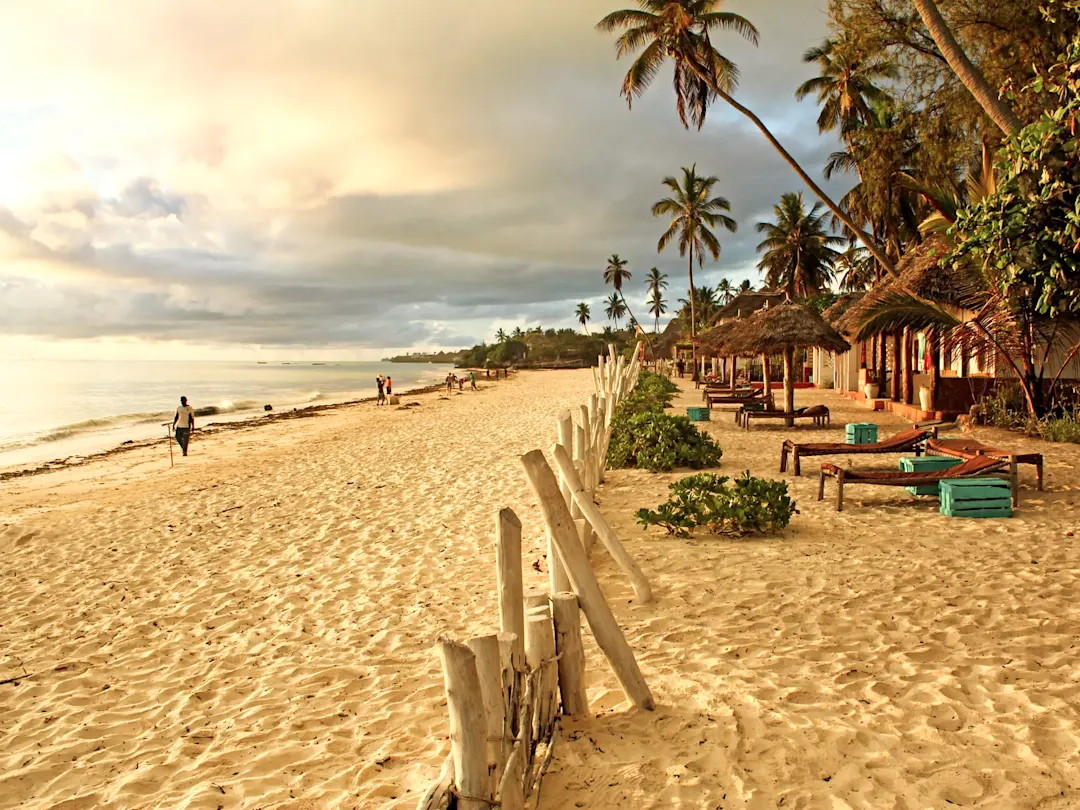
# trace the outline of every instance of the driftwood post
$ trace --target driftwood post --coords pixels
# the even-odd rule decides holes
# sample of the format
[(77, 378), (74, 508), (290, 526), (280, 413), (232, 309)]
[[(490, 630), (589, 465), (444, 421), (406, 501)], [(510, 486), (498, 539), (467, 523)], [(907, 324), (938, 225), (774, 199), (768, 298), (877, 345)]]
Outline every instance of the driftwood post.
[(596, 506), (584, 491), (583, 485), (578, 478), (572, 462), (562, 445), (554, 445), (552, 452), (563, 479), (569, 483), (573, 497), (605, 547), (630, 580), (636, 595), (641, 602), (648, 602), (652, 600), (651, 588), (645, 576), (635, 562), (626, 551)]
[[(551, 593), (557, 593), (565, 591), (570, 588), (569, 580), (552, 544), (549, 535), (548, 542), (548, 553), (549, 583)], [(558, 434), (560, 443), (572, 442), (573, 432), (573, 423), (571, 415), (567, 409), (558, 414)], [(571, 504), (571, 497), (568, 484), (562, 482), (562, 491), (567, 504)]]
[(566, 567), (572, 585), (598, 644), (608, 660), (625, 693), (634, 705), (649, 710), (655, 709), (655, 704), (632, 651), (601, 591), (584, 552), (578, 543), (570, 514), (561, 496), (556, 479), (541, 451), (533, 450), (520, 458), (539, 501), (544, 518), (550, 529), (557, 551)]
[(550, 616), (550, 605), (548, 593), (540, 589), (533, 588), (524, 592), (523, 601), (526, 616), (526, 620), (531, 615), (541, 614)]
[(576, 596), (572, 593), (552, 594), (552, 601), (556, 651), (559, 656), (558, 665), (558, 676), (563, 714), (570, 716), (583, 716), (589, 712), (584, 679), (584, 669), (585, 661), (581, 633), (579, 604)]
[(505, 710), (503, 700), (503, 670), (498, 635), (490, 635), (471, 639), (466, 644), (476, 657), (476, 668), (487, 722), (486, 729), (487, 751), (490, 790), (493, 796), (501, 774), (501, 764), (502, 740), (504, 733)]
[(512, 643), (512, 660), (524, 661), (524, 622), (523, 583), (521, 561), (521, 523), (512, 509), (503, 508), (496, 515), (496, 563), (500, 624), (502, 632), (515, 634), (516, 638)]
[(526, 662), (530, 670), (540, 670), (537, 682), (539, 686), (537, 706), (537, 715), (534, 721), (534, 731), (537, 739), (544, 739), (547, 735), (547, 730), (554, 717), (555, 699), (557, 676), (554, 660), (556, 654), (554, 630), (551, 617), (547, 615), (532, 615), (526, 619)]
[(481, 689), (476, 667), (475, 655), (465, 645), (440, 637), (438, 644), (442, 661), (450, 722), (451, 747), (454, 763), (454, 781), (458, 796), (457, 806), (463, 810), (486, 810), (490, 807), (489, 778), (487, 762), (487, 726)]

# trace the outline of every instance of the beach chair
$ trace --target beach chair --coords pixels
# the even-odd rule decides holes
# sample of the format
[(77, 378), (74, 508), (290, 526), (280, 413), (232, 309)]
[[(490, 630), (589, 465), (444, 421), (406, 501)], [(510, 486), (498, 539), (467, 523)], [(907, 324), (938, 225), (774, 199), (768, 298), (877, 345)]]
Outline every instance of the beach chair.
[(770, 419), (792, 419), (811, 418), (816, 426), (824, 427), (830, 423), (830, 411), (825, 405), (816, 405), (797, 409), (791, 412), (787, 412), (772, 410), (744, 410), (742, 414), (742, 422), (744, 429), (750, 430), (751, 420)]
[[(988, 477), (1000, 478), (1008, 475), (1011, 484), (1014, 480), (1015, 463), (987, 456), (979, 456), (947, 469), (921, 472), (902, 472), (868, 469), (846, 469), (830, 463), (822, 464), (817, 500), (823, 500), (826, 478), (835, 477), (837, 482), (837, 492), (836, 511), (843, 511), (844, 489), (846, 485), (859, 484), (908, 487), (935, 484), (943, 480)], [(1012, 487), (1012, 498), (1015, 506), (1017, 500), (1017, 491)]]
[[(1039, 453), (1031, 453), (1015, 454), (1005, 450), (987, 445), (972, 439), (933, 438), (927, 444), (927, 453), (935, 455), (947, 456), (963, 460), (967, 460), (981, 456), (986, 456), (1004, 460), (1015, 459), (1016, 465), (1025, 464), (1032, 465), (1036, 468), (1037, 480), (1037, 489), (1042, 492), (1044, 483), (1043, 466), (1043, 456)], [(1017, 482), (1012, 482), (1013, 488), (1017, 487)]]
[(793, 463), (793, 471), (796, 476), (801, 475), (801, 458), (808, 456), (835, 455), (850, 454), (921, 453), (927, 441), (932, 436), (932, 431), (924, 429), (913, 429), (898, 433), (887, 439), (878, 442), (856, 445), (836, 442), (820, 443), (797, 443), (792, 440), (785, 440), (783, 444), (780, 463), (780, 472), (786, 472), (789, 452)]
[(707, 394), (706, 400), (710, 409), (715, 405), (739, 405), (759, 403), (766, 403), (771, 406), (774, 400), (771, 391), (767, 396), (762, 390), (757, 390), (748, 394), (731, 396), (730, 394), (719, 394), (711, 393)]
[(728, 385), (707, 385), (703, 387), (702, 394), (702, 400), (707, 401), (710, 396), (716, 396), (720, 397), (727, 396), (756, 396), (759, 389), (755, 389), (751, 386), (738, 386), (733, 393)]

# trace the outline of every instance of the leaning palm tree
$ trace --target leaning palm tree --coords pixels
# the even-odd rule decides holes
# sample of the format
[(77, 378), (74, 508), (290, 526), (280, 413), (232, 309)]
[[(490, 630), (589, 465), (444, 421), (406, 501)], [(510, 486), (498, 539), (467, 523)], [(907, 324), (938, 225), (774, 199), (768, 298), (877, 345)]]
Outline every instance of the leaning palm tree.
[(833, 277), (833, 266), (841, 254), (832, 246), (844, 243), (844, 239), (829, 233), (826, 223), (826, 214), (817, 202), (808, 212), (800, 193), (784, 193), (779, 205), (774, 206), (775, 222), (759, 222), (755, 228), (766, 237), (757, 247), (758, 252), (764, 252), (758, 268), (766, 274), (766, 284), (772, 288), (785, 290), (789, 300), (813, 296), (822, 291)]
[(737, 84), (738, 67), (713, 47), (711, 33), (715, 30), (733, 31), (756, 45), (758, 41), (758, 31), (746, 18), (734, 13), (717, 11), (723, 0), (638, 0), (639, 9), (627, 9), (613, 12), (602, 19), (597, 26), (602, 31), (624, 30), (617, 40), (617, 58), (640, 51), (624, 79), (621, 92), (629, 104), (642, 95), (657, 74), (664, 61), (669, 58), (674, 62), (674, 86), (677, 111), (685, 128), (693, 124), (699, 129), (703, 126), (710, 103), (720, 98), (749, 119), (811, 190), (867, 247), (889, 273), (895, 275), (893, 262), (874, 238), (860, 229), (849, 215), (831, 199), (779, 142), (758, 116), (731, 96)]
[(982, 72), (972, 63), (955, 37), (933, 0), (914, 0), (915, 8), (945, 60), (962, 83), (976, 100), (990, 119), (1008, 136), (1016, 135), (1022, 127), (1022, 123), (1010, 106), (991, 88)]
[(655, 322), (654, 327), (654, 331), (659, 333), (659, 319), (667, 311), (666, 306), (667, 302), (663, 299), (661, 293), (658, 289), (654, 289), (651, 297), (648, 301), (649, 311), (654, 317)]
[[(616, 254), (612, 254), (604, 271), (604, 282), (611, 285), (622, 300), (624, 311), (629, 314), (632, 320), (637, 323), (623, 292), (623, 284), (632, 278), (632, 274), (626, 268), (628, 262), (622, 259)], [(651, 342), (646, 334), (645, 339), (651, 350)]]
[[(720, 257), (721, 245), (712, 229), (721, 226), (734, 233), (738, 227), (736, 221), (722, 212), (730, 211), (730, 202), (722, 196), (711, 197), (712, 189), (719, 181), (717, 177), (702, 177), (696, 174), (696, 164), (689, 168), (683, 167), (682, 184), (674, 177), (667, 177), (661, 182), (673, 192), (673, 196), (657, 201), (652, 208), (652, 215), (672, 217), (669, 226), (658, 242), (658, 253), (677, 237), (680, 256), (688, 256), (688, 276), (691, 309), (690, 326), (691, 344), (696, 336), (697, 317), (695, 312), (693, 266), (696, 257), (700, 269), (703, 265), (704, 252), (708, 251), (716, 261)], [(692, 356), (696, 365), (696, 348), (692, 348)]]
[(577, 307), (575, 314), (578, 321), (587, 335), (590, 333), (588, 333), (587, 324), (591, 317), (590, 307), (584, 302), (580, 302)]
[(608, 318), (615, 322), (615, 329), (618, 330), (618, 321), (627, 314), (627, 309), (618, 293), (612, 293), (605, 301), (606, 305), (605, 312)]

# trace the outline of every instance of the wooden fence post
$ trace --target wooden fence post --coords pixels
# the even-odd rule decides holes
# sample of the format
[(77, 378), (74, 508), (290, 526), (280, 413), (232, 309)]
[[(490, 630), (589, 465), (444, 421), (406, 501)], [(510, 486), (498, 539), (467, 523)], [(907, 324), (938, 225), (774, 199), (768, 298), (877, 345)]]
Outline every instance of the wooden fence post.
[(532, 588), (524, 592), (523, 600), (526, 619), (531, 615), (543, 614), (550, 616), (550, 604), (548, 592), (536, 588)]
[(530, 615), (526, 621), (526, 662), (530, 670), (540, 670), (538, 681), (539, 688), (537, 706), (537, 715), (534, 721), (534, 731), (536, 739), (541, 740), (547, 738), (547, 730), (555, 715), (555, 694), (557, 682), (557, 672), (554, 661), (556, 655), (554, 629), (550, 615)]
[(521, 557), (521, 523), (512, 509), (503, 508), (496, 515), (496, 568), (500, 623), (500, 628), (503, 632), (515, 634), (512, 659), (524, 661), (524, 624), (523, 583)]
[(608, 660), (625, 693), (634, 705), (649, 710), (655, 709), (655, 704), (632, 651), (600, 589), (583, 550), (577, 540), (571, 517), (559, 490), (557, 481), (542, 452), (535, 449), (522, 456), (521, 461), (539, 502), (545, 521), (551, 529), (556, 548), (566, 567), (572, 585), (598, 644)]
[(562, 445), (554, 445), (552, 452), (557, 466), (564, 479), (569, 483), (572, 494), (584, 515), (612, 557), (629, 578), (636, 595), (641, 602), (648, 602), (652, 600), (651, 588), (647, 579), (611, 529), (597, 507), (586, 494), (569, 457)]
[[(549, 536), (548, 541), (548, 552), (549, 584), (551, 593), (563, 592), (570, 588), (569, 580), (560, 560), (555, 552)], [(572, 442), (573, 432), (573, 424), (571, 414), (567, 409), (558, 414), (558, 429), (559, 443)], [(568, 506), (572, 503), (568, 485), (564, 482), (562, 486), (562, 491)]]
[(559, 656), (558, 665), (558, 676), (563, 714), (570, 716), (583, 716), (589, 713), (584, 678), (584, 669), (585, 661), (581, 633), (581, 623), (578, 599), (573, 593), (552, 594), (552, 601), (556, 651)]
[(486, 810), (490, 807), (489, 778), (487, 763), (487, 726), (481, 689), (476, 667), (475, 655), (464, 645), (443, 637), (438, 642), (444, 675), (450, 724), (451, 747), (454, 760), (455, 785), (458, 795), (457, 806), (463, 810)]
[(500, 778), (502, 765), (501, 758), (505, 721), (505, 711), (503, 699), (503, 670), (498, 635), (490, 635), (471, 639), (466, 644), (476, 657), (476, 668), (485, 711), (487, 750), (490, 791), (494, 794)]

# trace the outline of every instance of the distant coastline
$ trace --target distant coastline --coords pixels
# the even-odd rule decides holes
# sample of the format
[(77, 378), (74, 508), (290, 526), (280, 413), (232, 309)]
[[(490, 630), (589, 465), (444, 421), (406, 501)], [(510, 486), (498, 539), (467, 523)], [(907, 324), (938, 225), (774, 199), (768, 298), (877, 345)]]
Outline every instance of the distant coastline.
[(397, 363), (430, 363), (453, 364), (457, 363), (463, 353), (462, 351), (442, 351), (435, 353), (411, 353), (407, 355), (401, 355), (382, 359), (382, 362)]

